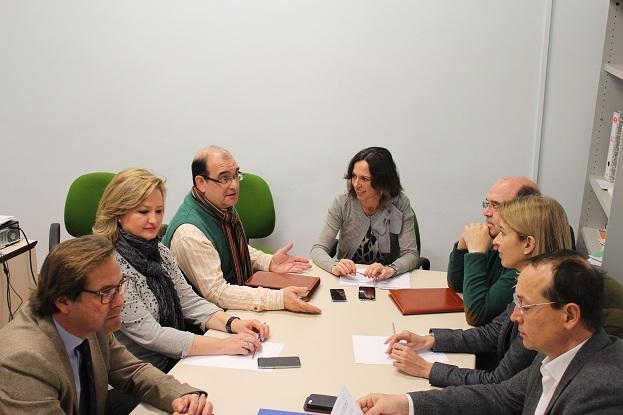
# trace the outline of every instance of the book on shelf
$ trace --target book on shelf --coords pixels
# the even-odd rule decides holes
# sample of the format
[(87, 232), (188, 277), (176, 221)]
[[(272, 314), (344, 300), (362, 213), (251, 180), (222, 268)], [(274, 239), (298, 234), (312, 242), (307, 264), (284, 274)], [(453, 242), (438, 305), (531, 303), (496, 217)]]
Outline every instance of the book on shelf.
[(621, 134), (623, 130), (623, 122), (621, 119), (621, 111), (614, 111), (612, 119), (612, 123), (605, 171), (604, 178), (610, 182), (614, 182), (616, 173), (618, 156), (621, 140)]

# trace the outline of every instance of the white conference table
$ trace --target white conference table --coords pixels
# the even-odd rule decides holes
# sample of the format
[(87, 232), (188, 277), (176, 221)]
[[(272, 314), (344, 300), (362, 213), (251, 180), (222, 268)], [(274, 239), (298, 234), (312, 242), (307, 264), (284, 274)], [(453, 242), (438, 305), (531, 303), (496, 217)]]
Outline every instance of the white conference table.
[[(286, 311), (253, 312), (230, 310), (229, 314), (245, 318), (256, 318), (269, 324), (271, 329), (270, 341), (284, 343), (281, 356), (300, 356), (302, 368), (278, 369), (268, 372), (189, 365), (180, 362), (169, 372), (179, 380), (207, 391), (217, 415), (256, 414), (260, 408), (264, 408), (303, 412), (304, 399), (311, 393), (337, 395), (342, 386), (347, 386), (355, 399), (369, 392), (396, 393), (432, 389), (428, 380), (413, 377), (399, 372), (392, 365), (355, 364), (352, 343), (352, 335), (388, 336), (392, 334), (392, 321), (398, 331), (405, 329), (418, 333), (427, 333), (430, 328), (469, 328), (463, 313), (453, 313), (403, 316), (388, 296), (388, 291), (376, 288), (376, 301), (359, 301), (357, 287), (340, 286), (338, 278), (314, 266), (307, 274), (321, 276), (321, 283), (311, 298), (311, 302), (322, 309), (322, 315), (299, 314)], [(445, 272), (414, 270), (410, 274), (413, 288), (426, 288), (447, 287)], [(475, 356), (468, 354), (448, 354), (451, 363), (463, 367), (475, 367)], [(329, 288), (345, 288), (348, 302), (331, 302)], [(162, 413), (152, 407), (142, 404), (134, 410), (133, 414)], [(225, 334), (211, 330), (208, 335), (221, 336)]]

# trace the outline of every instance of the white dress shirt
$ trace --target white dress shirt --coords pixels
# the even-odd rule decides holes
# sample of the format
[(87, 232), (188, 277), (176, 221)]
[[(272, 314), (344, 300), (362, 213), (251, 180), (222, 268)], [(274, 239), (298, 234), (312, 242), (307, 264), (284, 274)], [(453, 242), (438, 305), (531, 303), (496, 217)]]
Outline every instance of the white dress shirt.
[(548, 355), (542, 362), (540, 370), (542, 375), (542, 387), (543, 391), (535, 411), (535, 415), (543, 415), (549, 404), (556, 388), (565, 372), (581, 347), (585, 344), (588, 338), (568, 351), (555, 358), (550, 360)]

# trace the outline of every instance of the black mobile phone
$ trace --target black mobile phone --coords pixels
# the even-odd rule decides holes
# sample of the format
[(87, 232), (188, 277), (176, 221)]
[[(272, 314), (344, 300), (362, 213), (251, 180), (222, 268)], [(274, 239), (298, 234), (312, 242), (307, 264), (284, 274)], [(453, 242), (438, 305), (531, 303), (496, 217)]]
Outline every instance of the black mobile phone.
[(363, 287), (359, 287), (359, 295), (358, 295), (360, 300), (375, 300), (375, 287), (365, 287), (361, 286)]
[(306, 398), (303, 409), (306, 411), (322, 413), (330, 414), (337, 399), (336, 396), (316, 394), (311, 394)]
[(284, 357), (258, 357), (258, 368), (263, 369), (289, 368), (297, 368), (301, 367), (300, 357), (296, 356), (286, 356)]
[(343, 289), (330, 289), (330, 293), (332, 301), (337, 302), (341, 302), (346, 301), (346, 297), (345, 290)]

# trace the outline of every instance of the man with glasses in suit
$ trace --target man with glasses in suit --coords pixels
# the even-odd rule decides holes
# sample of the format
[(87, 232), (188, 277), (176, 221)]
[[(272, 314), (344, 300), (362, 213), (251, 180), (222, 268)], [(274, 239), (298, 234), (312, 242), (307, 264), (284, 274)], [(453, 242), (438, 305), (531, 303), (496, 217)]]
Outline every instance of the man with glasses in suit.
[(114, 247), (106, 238), (91, 235), (63, 242), (50, 252), (43, 264), (36, 289), (33, 293), (29, 304), (23, 306), (14, 320), (0, 331), (0, 413), (35, 413), (104, 414), (109, 396), (108, 384), (164, 411), (208, 415), (212, 414), (212, 404), (206, 400), (207, 394), (180, 382), (150, 365), (139, 360), (114, 338), (113, 332), (121, 326), (120, 314), (127, 284), (114, 257)]
[(464, 304), (467, 322), (472, 325), (479, 326), (487, 324), (503, 311), (512, 299), (512, 287), (514, 286), (517, 274), (515, 270), (503, 267), (497, 252), (493, 247), (492, 242), (499, 232), (499, 226), (500, 218), (497, 210), (500, 205), (517, 197), (539, 194), (538, 184), (524, 177), (506, 177), (498, 180), (491, 186), (482, 205), (485, 222), (467, 224), (450, 254), (447, 274), (448, 286), (463, 294)]
[(623, 408), (623, 340), (607, 335), (602, 327), (601, 312), (603, 297), (603, 273), (592, 267), (578, 252), (562, 250), (531, 258), (519, 276), (515, 292), (515, 308), (511, 317), (518, 325), (524, 346), (540, 353), (529, 367), (502, 383), (452, 387), (441, 390), (410, 393), (406, 395), (391, 395), (371, 394), (363, 397), (357, 401), (366, 415), (388, 414), (404, 415), (413, 414), (446, 414), (450, 415), (491, 414), (601, 414), (620, 414)]

